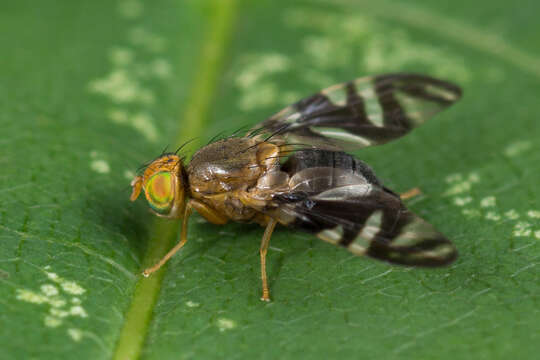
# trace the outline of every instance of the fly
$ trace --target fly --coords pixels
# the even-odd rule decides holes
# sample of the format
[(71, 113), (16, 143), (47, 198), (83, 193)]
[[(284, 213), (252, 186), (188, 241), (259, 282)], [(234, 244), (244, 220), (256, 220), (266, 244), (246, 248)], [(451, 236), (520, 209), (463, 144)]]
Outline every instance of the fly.
[(382, 144), (403, 136), (441, 110), (452, 104), (461, 97), (461, 89), (455, 85), (425, 75), (398, 73), (361, 78), (331, 87), (291, 105), (252, 128), (243, 136), (234, 136), (211, 143), (198, 150), (187, 165), (177, 153), (165, 153), (150, 163), (132, 182), (131, 201), (136, 200), (142, 189), (152, 210), (159, 216), (174, 219), (183, 219), (179, 242), (158, 263), (142, 272), (145, 277), (156, 271), (187, 242), (187, 223), (193, 209), (211, 223), (222, 225), (230, 221), (258, 223), (265, 228), (260, 248), (262, 300), (270, 301), (266, 272), (266, 256), (272, 234), (277, 224), (308, 232), (332, 244), (344, 247), (355, 255), (365, 255), (391, 263), (412, 266), (436, 267), (450, 264), (458, 257), (455, 246), (431, 225), (407, 209), (401, 200), (405, 198), (385, 187), (368, 165), (344, 151)]

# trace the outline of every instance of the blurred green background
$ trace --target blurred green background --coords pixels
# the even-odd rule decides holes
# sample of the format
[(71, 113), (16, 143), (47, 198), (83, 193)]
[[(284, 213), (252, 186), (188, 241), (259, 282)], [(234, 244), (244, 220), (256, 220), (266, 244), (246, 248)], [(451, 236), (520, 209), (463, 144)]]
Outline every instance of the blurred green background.
[[(535, 358), (540, 350), (539, 278), (540, 240), (539, 140), (540, 48), (539, 2), (475, 1), (247, 1), (98, 0), (94, 1), (2, 1), (0, 16), (0, 121), (2, 133), (0, 146), (0, 359), (180, 359), (251, 358), (482, 359)], [(386, 185), (400, 192), (419, 186), (424, 193), (407, 204), (456, 243), (461, 256), (451, 267), (435, 270), (405, 269), (357, 257), (307, 235), (281, 229), (274, 235), (267, 260), (273, 302), (260, 303), (258, 248), (263, 229), (253, 225), (231, 224), (222, 227), (207, 224), (197, 215), (191, 218), (188, 244), (159, 274), (142, 280), (140, 269), (154, 261), (174, 243), (177, 223), (154, 218), (143, 201), (129, 203), (129, 183), (138, 165), (195, 136), (187, 151), (193, 151), (218, 133), (257, 123), (286, 105), (330, 85), (364, 75), (411, 70), (450, 80), (464, 87), (464, 99), (404, 139), (356, 153), (373, 167)]]

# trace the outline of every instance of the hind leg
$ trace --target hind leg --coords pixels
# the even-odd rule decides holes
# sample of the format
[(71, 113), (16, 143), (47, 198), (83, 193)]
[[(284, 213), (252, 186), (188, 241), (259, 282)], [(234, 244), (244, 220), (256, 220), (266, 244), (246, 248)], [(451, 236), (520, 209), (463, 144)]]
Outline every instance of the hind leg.
[(401, 200), (407, 200), (417, 196), (421, 194), (422, 193), (420, 189), (416, 187), (415, 187), (401, 194), (400, 195)]
[(261, 269), (262, 291), (262, 295), (261, 300), (266, 301), (270, 301), (269, 289), (268, 288), (266, 270), (266, 256), (269, 245), (270, 240), (274, 229), (277, 223), (277, 221), (271, 218), (266, 227), (261, 243), (260, 251)]

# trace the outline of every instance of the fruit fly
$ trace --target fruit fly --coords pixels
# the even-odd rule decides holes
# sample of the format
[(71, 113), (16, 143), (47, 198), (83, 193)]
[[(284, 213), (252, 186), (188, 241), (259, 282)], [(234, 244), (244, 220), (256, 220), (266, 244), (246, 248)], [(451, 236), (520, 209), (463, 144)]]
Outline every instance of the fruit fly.
[(366, 77), (330, 87), (287, 107), (240, 136), (236, 135), (213, 142), (198, 150), (187, 165), (177, 153), (166, 153), (151, 162), (132, 182), (131, 201), (136, 200), (142, 189), (153, 212), (162, 217), (183, 220), (179, 242), (159, 262), (142, 273), (147, 276), (157, 270), (188, 241), (187, 225), (190, 214), (195, 210), (210, 223), (223, 225), (229, 221), (258, 223), (265, 228), (260, 247), (262, 300), (270, 301), (266, 272), (266, 256), (272, 234), (277, 224), (308, 232), (332, 244), (344, 247), (355, 255), (365, 255), (394, 264), (433, 267), (447, 265), (456, 259), (457, 251), (451, 242), (431, 225), (407, 209), (400, 196), (383, 185), (369, 166), (345, 151), (381, 144), (402, 137), (436, 113), (459, 99), (462, 91), (455, 85), (425, 75), (398, 73)]

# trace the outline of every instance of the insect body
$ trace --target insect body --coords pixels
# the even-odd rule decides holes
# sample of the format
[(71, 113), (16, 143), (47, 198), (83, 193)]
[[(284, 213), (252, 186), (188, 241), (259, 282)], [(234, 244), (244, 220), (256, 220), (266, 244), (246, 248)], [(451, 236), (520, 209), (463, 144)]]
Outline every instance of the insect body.
[(440, 110), (458, 100), (462, 92), (457, 86), (427, 76), (411, 74), (389, 74), (361, 79), (331, 87), (288, 107), (256, 126), (243, 137), (234, 136), (209, 144), (196, 152), (187, 167), (178, 155), (171, 153), (163, 154), (145, 168), (144, 172), (132, 181), (133, 191), (130, 200), (135, 200), (143, 189), (152, 209), (157, 215), (170, 218), (184, 218), (179, 242), (162, 260), (142, 273), (147, 276), (161, 267), (187, 240), (187, 221), (193, 209), (213, 224), (224, 224), (229, 221), (254, 222), (266, 227), (260, 246), (262, 287), (262, 300), (269, 301), (265, 259), (271, 236), (277, 223), (312, 233), (327, 242), (345, 247), (354, 254), (365, 255), (393, 263), (412, 266), (442, 266), (450, 263), (458, 256), (455, 246), (428, 223), (408, 210), (397, 195), (382, 184), (368, 165), (341, 150), (360, 148), (384, 143), (404, 135)]

